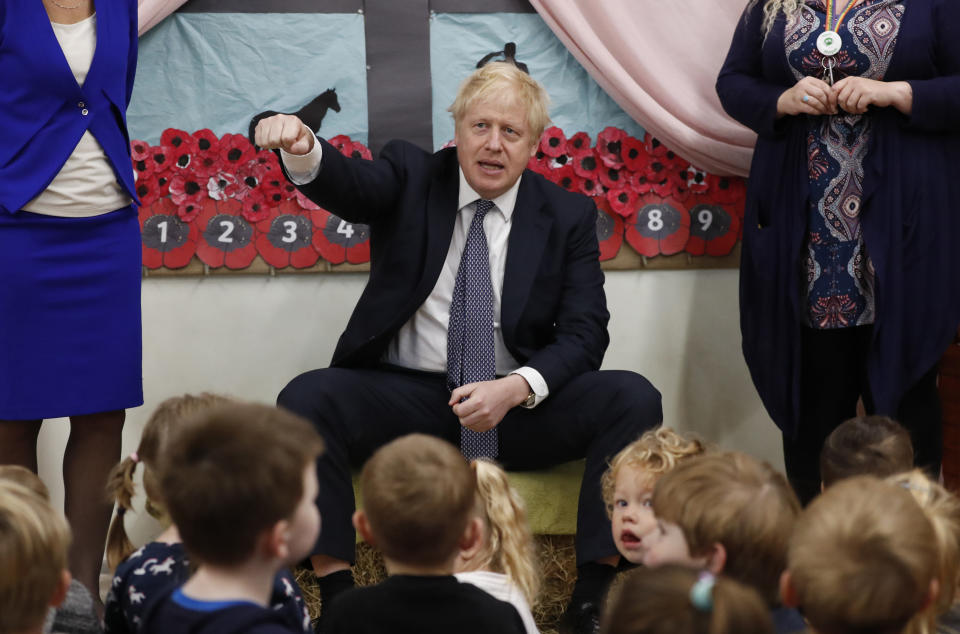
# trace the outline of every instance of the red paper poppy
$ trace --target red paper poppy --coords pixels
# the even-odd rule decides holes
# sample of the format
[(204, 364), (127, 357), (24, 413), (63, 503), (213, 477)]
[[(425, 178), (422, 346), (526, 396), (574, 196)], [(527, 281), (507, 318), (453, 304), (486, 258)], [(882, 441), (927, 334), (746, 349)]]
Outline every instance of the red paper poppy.
[(622, 188), (608, 190), (603, 198), (609, 203), (609, 209), (622, 217), (629, 217), (635, 210), (637, 205), (638, 197), (637, 193), (627, 187), (620, 187)]
[(345, 261), (356, 264), (369, 261), (369, 243), (370, 233), (368, 225), (351, 223), (338, 217), (324, 209), (320, 208), (309, 212), (314, 228), (312, 240), (313, 246), (324, 259), (334, 264), (339, 264)]
[(567, 140), (566, 144), (565, 153), (574, 158), (594, 153), (590, 137), (584, 132), (578, 132)]
[(555, 183), (568, 190), (574, 192), (580, 192), (580, 177), (576, 175), (573, 166), (566, 165), (560, 169), (552, 171), (548, 178)]
[(352, 158), (372, 160), (372, 154), (366, 146), (358, 142), (351, 142), (342, 150), (345, 155)]
[(145, 171), (155, 174), (168, 173), (171, 168), (171, 162), (168, 157), (165, 150), (162, 146), (151, 146), (150, 152), (148, 156), (145, 160)]
[(272, 209), (269, 216), (257, 224), (256, 248), (259, 254), (266, 262), (275, 268), (285, 268), (289, 266), (296, 268), (305, 268), (315, 265), (320, 255), (312, 244), (314, 227), (310, 217), (310, 212), (301, 208), (296, 201), (284, 201), (278, 208)]
[(301, 208), (307, 210), (317, 210), (321, 208), (318, 205), (308, 198), (298, 189), (295, 192), (294, 200), (298, 203)]
[(330, 144), (337, 148), (341, 153), (344, 153), (344, 148), (353, 142), (351, 140), (347, 135), (337, 135), (327, 140)]
[(627, 136), (621, 143), (621, 156), (627, 169), (633, 172), (640, 172), (645, 170), (650, 158), (644, 146), (643, 142), (633, 137)]
[(600, 252), (599, 260), (604, 261), (614, 258), (618, 253), (623, 242), (624, 226), (624, 219), (619, 215), (611, 211), (610, 205), (605, 197), (597, 197), (593, 199), (596, 203), (598, 215), (596, 228)]
[(208, 177), (206, 186), (207, 190), (207, 195), (214, 200), (224, 200), (235, 197), (239, 190), (239, 181), (234, 174), (224, 171), (220, 171)]
[(598, 176), (602, 185), (608, 189), (618, 189), (625, 186), (626, 182), (624, 170), (616, 168), (611, 168), (604, 165), (598, 171)]
[(257, 189), (252, 189), (249, 193), (242, 201), (242, 209), (241, 214), (250, 224), (255, 224), (264, 220), (270, 216), (270, 209), (262, 192)]
[(141, 202), (141, 205), (148, 206), (159, 199), (168, 196), (169, 192), (169, 179), (165, 173), (144, 175), (137, 173), (136, 190)]
[[(573, 167), (577, 175), (583, 178), (588, 179), (599, 180), (599, 174), (602, 164), (597, 157), (595, 152), (592, 148), (589, 153), (587, 153), (573, 158)], [(604, 165), (603, 169), (608, 169)]]
[(178, 206), (178, 214), (183, 221), (190, 222), (200, 213), (199, 203), (207, 198), (206, 183), (201, 183), (198, 177), (190, 173), (178, 173), (171, 177), (169, 188), (171, 201)]
[(589, 196), (601, 196), (604, 192), (603, 187), (599, 180), (588, 178), (582, 178), (580, 181), (580, 191)]
[(687, 193), (685, 180), (681, 177), (681, 172), (670, 170), (664, 170), (661, 174), (661, 179), (653, 184), (651, 189), (656, 194), (663, 197), (671, 196), (681, 198), (683, 198)]
[(182, 268), (190, 262), (196, 250), (200, 232), (196, 224), (183, 222), (178, 216), (176, 207), (169, 198), (161, 198), (149, 206), (145, 205), (139, 209), (139, 219), (141, 228), (143, 265), (149, 269), (157, 269), (163, 267), (174, 269)]
[(133, 162), (144, 161), (147, 159), (152, 148), (148, 143), (138, 140), (133, 140), (130, 142), (131, 154), (131, 158)]
[(241, 203), (233, 199), (222, 201), (215, 201), (208, 198), (202, 202), (202, 211), (196, 221), (200, 231), (200, 238), (197, 248), (197, 255), (201, 261), (212, 268), (219, 268), (225, 266), (231, 270), (247, 268), (256, 256), (255, 234), (254, 227), (240, 215)]
[(190, 144), (194, 139), (190, 134), (182, 130), (172, 128), (168, 128), (161, 133), (161, 145), (171, 147), (178, 149), (185, 144)]
[(626, 239), (637, 252), (647, 257), (653, 257), (659, 254), (668, 255), (680, 252), (685, 246), (690, 234), (690, 217), (678, 201), (668, 197), (664, 198), (652, 193), (641, 197), (638, 208), (627, 220)]
[(645, 194), (651, 191), (652, 185), (647, 179), (645, 172), (627, 172), (627, 180), (628, 186), (632, 189), (639, 195)]
[(707, 173), (691, 165), (684, 172), (686, 180), (686, 189), (692, 193), (697, 194), (706, 192), (708, 190)]
[(552, 170), (548, 162), (551, 158), (539, 151), (528, 161), (527, 167), (532, 170), (548, 178), (550, 177)]
[(228, 134), (223, 135), (220, 141), (219, 153), (222, 169), (236, 172), (239, 166), (244, 165), (256, 156), (256, 151), (244, 134)]
[(654, 157), (661, 157), (667, 153), (668, 148), (661, 143), (660, 140), (645, 132), (644, 139), (644, 146), (649, 156)]
[(707, 195), (711, 201), (722, 204), (742, 202), (746, 197), (746, 184), (744, 179), (737, 177), (719, 176), (708, 173), (707, 178), (708, 190), (707, 188)]
[(685, 250), (692, 255), (701, 255), (720, 256), (729, 254), (738, 239), (741, 223), (740, 218), (720, 205), (712, 204), (696, 204), (690, 210), (690, 236)]
[(598, 136), (596, 147), (599, 158), (607, 167), (615, 168), (619, 168), (623, 166), (623, 161), (621, 156), (622, 142), (628, 135), (622, 130), (611, 126), (604, 129)]
[(558, 170), (568, 165), (572, 164), (572, 158), (565, 154), (561, 154), (555, 157), (546, 156), (546, 159), (550, 168), (554, 170)]
[(214, 174), (221, 169), (221, 163), (219, 154), (220, 144), (219, 140), (215, 134), (209, 129), (202, 129), (193, 133), (194, 145), (195, 149), (194, 160), (192, 167), (197, 173), (208, 176)]
[(552, 157), (556, 157), (566, 153), (565, 146), (567, 141), (562, 130), (554, 125), (544, 130), (539, 142), (539, 149), (548, 156)]

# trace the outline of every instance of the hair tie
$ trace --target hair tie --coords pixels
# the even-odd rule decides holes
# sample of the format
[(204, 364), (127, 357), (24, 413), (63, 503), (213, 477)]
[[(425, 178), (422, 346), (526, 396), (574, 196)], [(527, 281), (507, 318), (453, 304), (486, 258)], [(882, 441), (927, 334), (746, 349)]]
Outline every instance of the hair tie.
[(139, 458), (138, 453), (134, 450), (129, 456), (131, 460), (135, 463), (139, 463)]
[(713, 607), (712, 593), (716, 579), (710, 572), (702, 572), (691, 588), (689, 594), (692, 605), (698, 610), (702, 612), (711, 612)]

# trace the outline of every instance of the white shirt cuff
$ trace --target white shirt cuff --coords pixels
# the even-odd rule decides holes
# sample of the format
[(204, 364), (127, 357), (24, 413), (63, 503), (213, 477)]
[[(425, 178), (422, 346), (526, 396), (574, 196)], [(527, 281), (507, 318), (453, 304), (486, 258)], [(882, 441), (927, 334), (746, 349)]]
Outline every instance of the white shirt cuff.
[(541, 374), (533, 368), (528, 366), (522, 366), (509, 374), (517, 374), (523, 377), (527, 382), (535, 395), (534, 403), (528, 408), (533, 409), (549, 396), (549, 390), (547, 385)]
[(289, 153), (280, 148), (280, 155), (291, 181), (297, 185), (302, 185), (310, 182), (315, 179), (320, 170), (322, 158), (322, 147), (320, 143), (315, 140), (312, 150), (306, 154), (302, 155), (297, 155)]

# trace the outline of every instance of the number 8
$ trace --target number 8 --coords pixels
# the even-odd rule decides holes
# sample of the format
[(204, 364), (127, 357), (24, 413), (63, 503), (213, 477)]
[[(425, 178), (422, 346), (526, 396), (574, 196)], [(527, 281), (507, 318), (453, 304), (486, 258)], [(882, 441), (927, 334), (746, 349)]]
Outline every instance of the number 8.
[(662, 210), (655, 208), (648, 212), (648, 228), (652, 231), (656, 232), (662, 230), (664, 227), (664, 222), (662, 218)]

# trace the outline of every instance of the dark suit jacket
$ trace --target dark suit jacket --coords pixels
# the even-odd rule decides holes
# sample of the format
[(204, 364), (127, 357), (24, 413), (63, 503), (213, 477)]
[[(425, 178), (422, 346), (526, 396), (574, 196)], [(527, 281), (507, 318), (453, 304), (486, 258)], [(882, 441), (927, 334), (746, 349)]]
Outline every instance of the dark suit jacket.
[[(299, 188), (315, 202), (346, 220), (371, 226), (371, 269), (369, 281), (337, 346), (331, 365), (343, 367), (363, 367), (377, 364), (393, 336), (427, 298), (434, 287), (447, 254), (457, 213), (459, 179), (456, 152), (453, 147), (431, 154), (403, 141), (390, 141), (375, 161), (346, 158), (323, 140), (323, 161), (318, 177)], [(527, 169), (521, 178), (509, 239), (501, 307), (501, 326), (506, 347), (518, 361), (539, 371), (553, 391), (575, 376), (599, 368), (609, 339), (606, 328), (608, 320), (596, 233), (596, 208), (589, 198), (566, 191)]]
[[(956, 210), (960, 186), (960, 4), (951, 0), (906, 0), (895, 48), (884, 80), (909, 82), (914, 95), (910, 117), (890, 107), (868, 109), (872, 130), (864, 168), (862, 225), (866, 246), (876, 270), (876, 316), (873, 345), (866, 363), (877, 413), (895, 416), (902, 394), (937, 363), (956, 331), (960, 315), (960, 217)], [(784, 53), (784, 19), (782, 12), (765, 39), (761, 29), (763, 2), (757, 2), (743, 13), (716, 85), (720, 99), (727, 113), (759, 134), (748, 183), (740, 277), (741, 326), (745, 358), (755, 384), (771, 417), (788, 436), (793, 434), (798, 423), (800, 400), (800, 252), (806, 231), (808, 180), (806, 145), (809, 123), (807, 116), (776, 117), (777, 97), (795, 83)]]
[(15, 213), (51, 182), (75, 148), (81, 136), (89, 130), (102, 146), (121, 183), (135, 201), (136, 197), (125, 115), (133, 88), (137, 54), (137, 0), (97, 0), (96, 32), (97, 40), (95, 55), (83, 86), (78, 85), (64, 57), (42, 3), (31, 0), (4, 0), (0, 5), (0, 149), (0, 213)]

